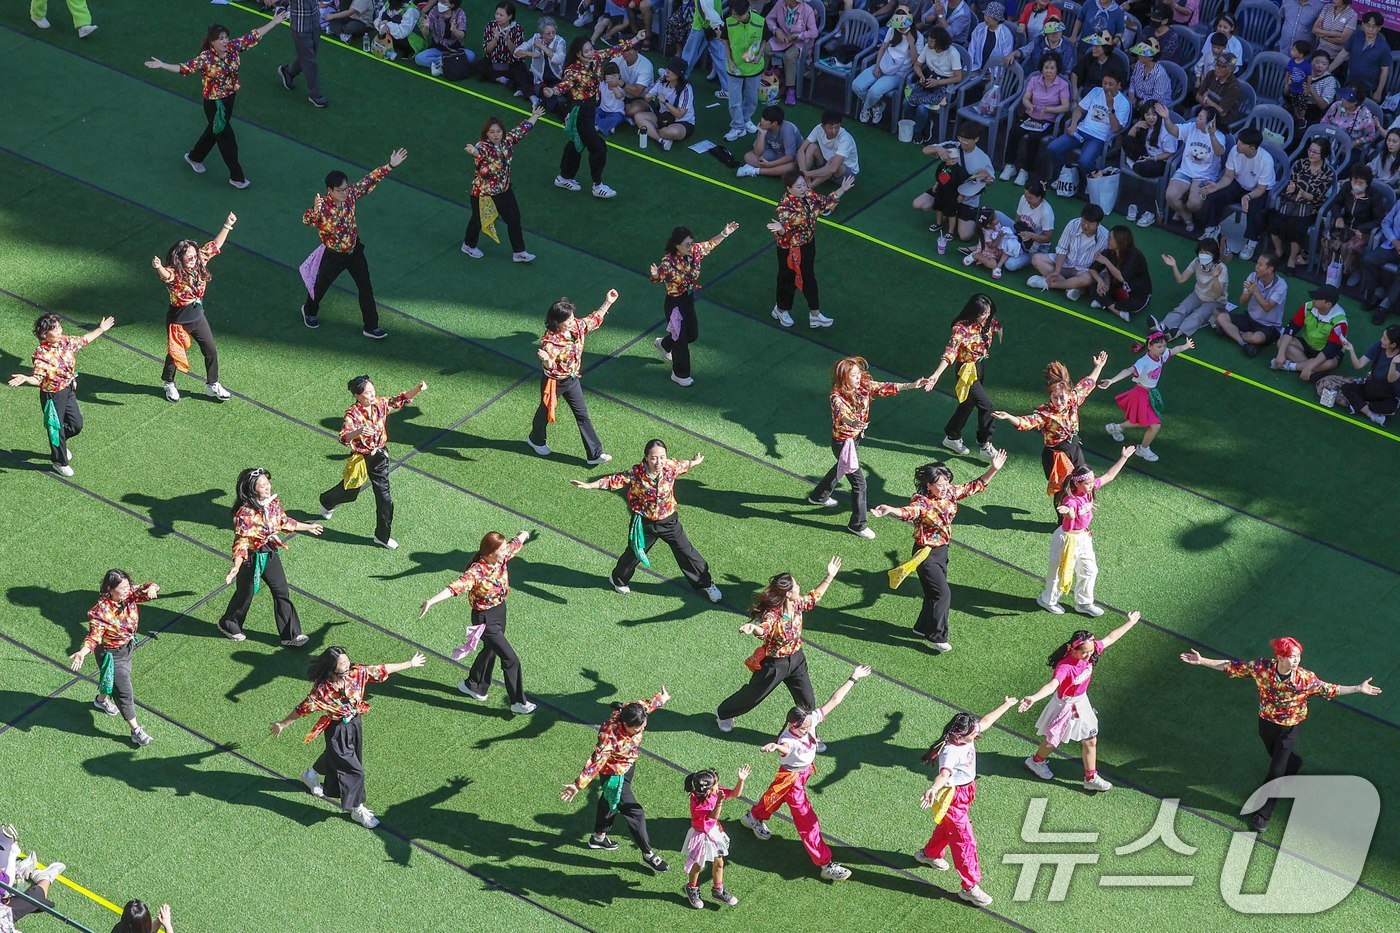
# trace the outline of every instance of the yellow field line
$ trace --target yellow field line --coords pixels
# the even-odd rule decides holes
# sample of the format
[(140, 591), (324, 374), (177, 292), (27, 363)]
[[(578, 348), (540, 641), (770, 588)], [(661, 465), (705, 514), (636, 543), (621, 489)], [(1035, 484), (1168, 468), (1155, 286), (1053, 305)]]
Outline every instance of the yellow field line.
[[(71, 880), (64, 875), (59, 875), (57, 881), (70, 889), (115, 913), (121, 914), (124, 910), (108, 900)], [(40, 863), (36, 866), (41, 870), (48, 866)], [(26, 856), (22, 852), (20, 856)]]

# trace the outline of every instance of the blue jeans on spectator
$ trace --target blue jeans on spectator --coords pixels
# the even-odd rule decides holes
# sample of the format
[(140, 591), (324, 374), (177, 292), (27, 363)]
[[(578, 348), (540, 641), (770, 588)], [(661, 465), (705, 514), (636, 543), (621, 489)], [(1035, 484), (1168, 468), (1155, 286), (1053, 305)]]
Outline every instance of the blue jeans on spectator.
[(852, 89), (856, 96), (863, 101), (863, 109), (872, 109), (886, 98), (899, 90), (904, 84), (904, 75), (882, 74), (876, 78), (873, 66), (862, 72), (853, 80)]
[(731, 125), (731, 130), (745, 130), (747, 124), (751, 122), (757, 109), (758, 91), (761, 75), (741, 76), (725, 74), (725, 81), (728, 97)]
[(1046, 147), (1050, 168), (1047, 180), (1051, 182), (1057, 180), (1061, 171), (1070, 159), (1070, 153), (1078, 148), (1079, 154), (1078, 163), (1081, 175), (1086, 177), (1090, 173), (1100, 168), (1106, 145), (1105, 141), (1086, 134), (1081, 131), (1073, 135), (1065, 134), (1050, 142)]
[(606, 112), (599, 109), (596, 114), (595, 125), (599, 133), (610, 136), (624, 120), (626, 115), (622, 111)]
[(711, 59), (711, 70), (720, 74), (724, 73), (727, 61), (727, 52), (723, 41), (718, 37), (707, 40), (703, 31), (692, 29), (682, 49), (682, 57), (686, 63), (686, 77), (688, 78), (704, 50), (708, 48)]
[[(429, 67), (433, 64), (441, 61), (445, 53), (442, 49), (435, 47), (429, 47), (416, 54), (414, 59), (415, 63), (421, 67)], [(471, 64), (475, 59), (475, 55), (470, 49), (462, 49), (466, 55), (467, 64)]]

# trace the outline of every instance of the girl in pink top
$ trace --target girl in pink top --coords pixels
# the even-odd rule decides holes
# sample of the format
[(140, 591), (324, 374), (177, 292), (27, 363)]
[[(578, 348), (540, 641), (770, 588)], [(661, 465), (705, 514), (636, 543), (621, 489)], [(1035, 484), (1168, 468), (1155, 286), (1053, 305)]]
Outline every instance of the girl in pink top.
[(738, 768), (736, 785), (729, 789), (720, 787), (718, 773), (712, 768), (688, 775), (684, 782), (690, 798), (691, 825), (683, 846), (688, 876), (685, 892), (689, 905), (696, 909), (703, 909), (704, 905), (699, 892), (699, 878), (705, 863), (712, 862), (713, 897), (725, 905), (736, 906), (739, 900), (728, 892), (723, 883), (724, 857), (728, 855), (730, 840), (717, 818), (724, 800), (740, 796), (751, 769), (747, 763)]
[(1045, 590), (1035, 600), (1044, 609), (1054, 614), (1063, 614), (1060, 599), (1073, 590), (1076, 611), (1091, 617), (1102, 616), (1103, 610), (1094, 603), (1094, 590), (1097, 574), (1096, 557), (1089, 528), (1096, 502), (1096, 491), (1115, 479), (1136, 448), (1129, 446), (1122, 449), (1120, 457), (1103, 476), (1097, 477), (1086, 466), (1067, 478), (1061, 491), (1062, 499), (1056, 510), (1062, 517), (1052, 536)]
[(1154, 331), (1146, 339), (1145, 344), (1134, 345), (1134, 353), (1146, 349), (1146, 354), (1135, 363), (1112, 377), (1099, 381), (1098, 388), (1107, 389), (1120, 380), (1132, 376), (1133, 387), (1115, 398), (1126, 419), (1122, 423), (1106, 423), (1105, 430), (1115, 441), (1123, 442), (1123, 427), (1142, 427), (1146, 428), (1142, 443), (1137, 449), (1138, 455), (1151, 463), (1159, 459), (1150, 446), (1161, 427), (1162, 396), (1157, 388), (1163, 367), (1168, 358), (1195, 347), (1194, 341), (1189, 338), (1180, 346), (1168, 348), (1166, 334)]
[(1103, 652), (1125, 634), (1139, 621), (1140, 612), (1128, 612), (1126, 622), (1099, 641), (1092, 632), (1085, 630), (1076, 631), (1071, 639), (1049, 656), (1048, 663), (1054, 672), (1051, 680), (1036, 692), (1023, 698), (1018, 705), (1019, 712), (1025, 713), (1043, 698), (1055, 694), (1037, 721), (1036, 730), (1043, 738), (1034, 755), (1024, 760), (1027, 768), (1046, 781), (1054, 777), (1047, 760), (1052, 751), (1063, 741), (1080, 741), (1084, 766), (1084, 789), (1095, 791), (1108, 791), (1113, 786), (1097, 774), (1097, 749), (1098, 717), (1087, 699), (1087, 691), (1095, 665)]

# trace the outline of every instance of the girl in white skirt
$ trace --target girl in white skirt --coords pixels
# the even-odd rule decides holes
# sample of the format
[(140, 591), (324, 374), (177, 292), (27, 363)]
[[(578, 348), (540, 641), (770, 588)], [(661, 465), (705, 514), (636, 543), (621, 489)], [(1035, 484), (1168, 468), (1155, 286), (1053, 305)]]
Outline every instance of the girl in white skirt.
[(684, 788), (690, 793), (691, 826), (688, 832), (683, 847), (688, 878), (685, 891), (689, 905), (696, 909), (703, 909), (704, 905), (700, 897), (699, 878), (705, 864), (712, 862), (713, 898), (731, 907), (738, 904), (738, 899), (728, 892), (723, 884), (724, 858), (728, 855), (730, 840), (717, 818), (724, 799), (740, 796), (751, 769), (747, 763), (738, 768), (736, 785), (731, 790), (718, 786), (719, 776), (713, 768), (687, 775)]
[(1080, 741), (1085, 773), (1083, 785), (1086, 790), (1109, 791), (1113, 785), (1097, 774), (1097, 747), (1098, 724), (1097, 714), (1087, 698), (1087, 690), (1096, 664), (1103, 652), (1125, 634), (1139, 621), (1140, 613), (1132, 610), (1127, 616), (1127, 621), (1100, 641), (1091, 631), (1081, 630), (1049, 656), (1048, 663), (1054, 670), (1053, 678), (1037, 691), (1021, 700), (1018, 708), (1023, 714), (1045, 697), (1055, 694), (1037, 720), (1036, 731), (1043, 738), (1034, 755), (1024, 760), (1027, 768), (1044, 780), (1052, 780), (1054, 776), (1048, 764), (1048, 757), (1057, 746), (1066, 741)]
[(1096, 502), (1096, 490), (1115, 479), (1136, 448), (1129, 446), (1123, 448), (1119, 459), (1103, 476), (1097, 477), (1086, 467), (1071, 474), (1062, 486), (1060, 503), (1056, 508), (1062, 519), (1052, 535), (1045, 589), (1035, 600), (1044, 609), (1054, 614), (1063, 614), (1059, 599), (1073, 590), (1076, 611), (1091, 617), (1102, 616), (1103, 610), (1094, 603), (1094, 590), (1097, 574), (1097, 565), (1090, 527)]

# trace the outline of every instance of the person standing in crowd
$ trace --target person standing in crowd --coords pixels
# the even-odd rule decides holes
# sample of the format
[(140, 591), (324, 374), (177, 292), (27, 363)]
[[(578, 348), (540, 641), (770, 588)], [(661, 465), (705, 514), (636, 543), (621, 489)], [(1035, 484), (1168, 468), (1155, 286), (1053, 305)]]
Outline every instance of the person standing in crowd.
[(364, 698), (368, 683), (383, 683), (390, 676), (405, 670), (424, 666), (426, 659), (422, 653), (415, 652), (411, 659), (403, 663), (366, 665), (352, 664), (344, 647), (332, 646), (310, 663), (307, 676), (314, 683), (311, 692), (284, 719), (271, 723), (271, 735), (278, 736), (300, 717), (315, 713), (322, 714), (304, 741), (309, 744), (324, 733), (325, 749), (312, 767), (301, 774), (301, 779), (313, 796), (336, 798), (354, 821), (369, 829), (375, 828), (380, 821), (366, 805), (362, 718), (371, 708)]
[(752, 673), (750, 681), (722, 702), (716, 712), (717, 725), (721, 732), (732, 732), (734, 719), (754, 709), (782, 682), (788, 687), (795, 705), (809, 709), (816, 706), (803, 647), (804, 613), (815, 608), (835, 578), (842, 564), (840, 556), (833, 556), (827, 566), (827, 575), (820, 584), (806, 595), (802, 595), (793, 574), (785, 572), (772, 577), (767, 587), (759, 593), (749, 613), (750, 621), (739, 627), (739, 633), (759, 638), (762, 644), (744, 663)]
[(684, 891), (689, 905), (694, 909), (703, 909), (704, 905), (700, 895), (699, 878), (705, 864), (712, 863), (713, 897), (718, 901), (729, 906), (738, 906), (738, 898), (729, 893), (724, 884), (725, 859), (729, 853), (730, 838), (717, 819), (724, 800), (739, 797), (751, 772), (750, 765), (744, 764), (738, 768), (736, 785), (732, 788), (719, 787), (719, 774), (713, 769), (692, 773), (685, 779), (685, 788), (689, 795), (691, 822), (682, 850), (686, 857), (687, 882)]
[(323, 244), (309, 259), (315, 271), (310, 274), (309, 298), (301, 307), (303, 322), (309, 328), (318, 328), (320, 303), (341, 273), (348, 270), (356, 286), (363, 324), (363, 335), (372, 339), (383, 339), (387, 334), (378, 324), (378, 314), (363, 241), (358, 234), (356, 207), (359, 200), (367, 195), (407, 158), (407, 149), (400, 148), (391, 153), (388, 163), (374, 169), (360, 181), (352, 185), (344, 171), (334, 170), (325, 176), (326, 195), (317, 194), (312, 207), (303, 213), (302, 223), (315, 228)]
[(529, 115), (516, 129), (506, 132), (500, 117), (489, 117), (483, 127), (478, 142), (464, 147), (464, 151), (475, 160), (475, 170), (471, 191), (471, 218), (465, 231), (461, 251), (473, 259), (481, 259), (485, 253), (477, 245), (483, 228), (491, 239), (500, 242), (494, 228), (497, 215), (504, 220), (513, 252), (512, 259), (518, 263), (528, 263), (537, 258), (525, 248), (520, 210), (511, 183), (511, 171), (514, 148), (534, 126), (545, 111), (536, 104)]
[(731, 0), (729, 14), (725, 20), (723, 39), (726, 52), (725, 79), (730, 117), (730, 128), (724, 139), (732, 142), (745, 135), (757, 132), (757, 126), (752, 122), (757, 108), (760, 75), (767, 66), (766, 26), (762, 15), (751, 11), (750, 0)]
[(791, 312), (796, 292), (801, 290), (809, 306), (809, 326), (813, 329), (832, 326), (834, 320), (822, 314), (815, 268), (816, 254), (815, 229), (819, 217), (829, 215), (836, 207), (840, 198), (854, 185), (854, 175), (846, 175), (832, 195), (822, 195), (811, 189), (808, 180), (802, 172), (792, 169), (782, 176), (785, 192), (776, 209), (776, 219), (766, 226), (775, 237), (778, 268), (776, 302), (771, 314), (784, 328), (793, 326)]
[(1098, 568), (1090, 526), (1096, 505), (1097, 490), (1115, 479), (1137, 448), (1129, 446), (1123, 448), (1119, 458), (1101, 477), (1086, 468), (1078, 471), (1066, 479), (1057, 511), (1062, 518), (1052, 535), (1045, 588), (1035, 599), (1040, 607), (1055, 615), (1064, 613), (1060, 602), (1063, 597), (1073, 591), (1076, 611), (1094, 618), (1101, 616), (1104, 611), (1093, 601)]
[(1109, 357), (1106, 351), (1101, 351), (1093, 357), (1094, 366), (1089, 375), (1072, 384), (1067, 368), (1059, 360), (1048, 364), (1044, 372), (1049, 400), (1029, 415), (1016, 416), (1003, 411), (993, 411), (993, 417), (1011, 422), (1018, 431), (1039, 430), (1043, 435), (1042, 465), (1048, 484), (1047, 494), (1054, 497), (1057, 506), (1065, 478), (1086, 468), (1079, 432), (1079, 409), (1096, 386)]
[(206, 127), (194, 146), (183, 156), (191, 169), (200, 175), (205, 172), (204, 159), (216, 144), (230, 174), (230, 185), (243, 190), (250, 185), (238, 158), (238, 146), (232, 125), (236, 97), (241, 85), (239, 76), (242, 52), (254, 46), (275, 27), (287, 19), (287, 11), (279, 10), (268, 22), (239, 38), (230, 39), (227, 28), (217, 23), (209, 27), (200, 52), (193, 58), (180, 64), (170, 64), (153, 57), (145, 61), (146, 68), (164, 70), (184, 76), (196, 72), (201, 73), (203, 105), (207, 123)]
[(1054, 775), (1048, 763), (1049, 756), (1061, 743), (1078, 741), (1081, 746), (1084, 774), (1083, 786), (1085, 790), (1100, 792), (1111, 790), (1113, 785), (1097, 773), (1097, 741), (1099, 726), (1097, 714), (1086, 696), (1094, 670), (1102, 654), (1138, 623), (1141, 614), (1137, 611), (1127, 613), (1127, 621), (1099, 641), (1091, 630), (1079, 630), (1049, 656), (1047, 664), (1054, 670), (1051, 680), (1034, 693), (1023, 697), (1018, 706), (1019, 713), (1026, 713), (1037, 703), (1053, 694), (1036, 723), (1036, 733), (1043, 738), (1033, 755), (1025, 759), (1026, 768), (1044, 780), (1053, 780)]
[[(87, 0), (66, 0), (65, 4), (73, 20), (73, 24), (80, 39), (88, 37), (99, 28), (93, 24)], [(30, 0), (30, 18), (39, 29), (48, 29), (52, 25), (47, 18), (48, 0)]]
[(132, 743), (138, 747), (149, 745), (154, 739), (138, 724), (131, 674), (131, 658), (137, 643), (137, 631), (139, 624), (139, 604), (155, 599), (161, 589), (154, 581), (134, 587), (128, 574), (121, 569), (111, 569), (103, 577), (99, 600), (88, 612), (89, 630), (79, 650), (71, 655), (69, 669), (75, 673), (80, 671), (87, 656), (96, 652), (98, 669), (98, 691), (92, 703), (98, 710), (110, 716), (121, 715), (130, 727)]
[[(499, 656), (512, 712), (526, 716), (535, 711), (537, 705), (528, 700), (523, 690), (521, 668), (518, 656), (506, 637), (506, 598), (510, 593), (508, 563), (530, 539), (530, 533), (524, 530), (508, 542), (502, 533), (491, 531), (484, 536), (476, 553), (460, 576), (422, 604), (419, 619), (423, 618), (433, 605), (455, 596), (470, 594), (471, 618), (463, 648), (478, 640), (484, 645), (466, 678), (459, 683), (459, 691), (479, 702), (485, 702)], [(460, 659), (454, 651), (454, 661)]]
[(271, 488), (269, 471), (263, 468), (249, 468), (241, 472), (237, 483), (235, 504), (231, 510), (235, 534), (232, 566), (225, 578), (225, 584), (237, 582), (235, 591), (218, 624), (222, 633), (236, 642), (245, 640), (243, 626), (254, 596), (265, 582), (274, 599), (274, 615), (282, 646), (301, 647), (310, 639), (301, 632), (298, 614), (293, 604), (278, 552), (288, 546), (281, 538), (283, 532), (306, 532), (319, 537), (324, 529), (319, 523), (304, 523), (290, 518)]
[(167, 313), (167, 354), (162, 375), (165, 398), (171, 402), (179, 402), (180, 395), (174, 381), (177, 370), (189, 372), (187, 351), (192, 342), (198, 344), (205, 362), (206, 393), (221, 403), (232, 396), (219, 382), (219, 366), (216, 346), (203, 306), (203, 298), (211, 277), (206, 264), (221, 251), (237, 219), (236, 215), (230, 212), (218, 235), (200, 248), (194, 240), (182, 239), (169, 249), (164, 264), (158, 256), (152, 257), (152, 266), (169, 293), (169, 309)]
[(739, 228), (737, 222), (729, 222), (719, 234), (709, 240), (696, 243), (689, 227), (676, 226), (667, 242), (663, 258), (649, 267), (649, 275), (652, 282), (664, 284), (663, 318), (666, 324), (666, 335), (655, 339), (654, 343), (661, 358), (672, 364), (671, 380), (684, 387), (692, 386), (690, 344), (698, 340), (698, 320), (694, 300), (703, 259)]
[(581, 163), (581, 153), (587, 148), (593, 197), (605, 199), (616, 197), (617, 192), (602, 181), (607, 159), (607, 146), (596, 128), (596, 116), (604, 66), (627, 49), (639, 43), (643, 37), (640, 33), (627, 43), (598, 51), (585, 35), (575, 36), (566, 55), (563, 75), (557, 84), (540, 90), (546, 99), (561, 95), (568, 109), (564, 121), (566, 140), (561, 157), (559, 173), (554, 180), (555, 186), (573, 192), (581, 189), (575, 178)]
[[(1272, 657), (1236, 661), (1206, 658), (1194, 649), (1180, 655), (1182, 662), (1223, 672), (1232, 677), (1251, 677), (1259, 692), (1259, 713), (1258, 732), (1271, 761), (1263, 782), (1298, 773), (1304, 760), (1293, 751), (1299, 736), (1298, 730), (1308, 715), (1308, 700), (1316, 695), (1328, 700), (1355, 694), (1380, 695), (1383, 691), (1368, 678), (1356, 685), (1343, 686), (1323, 681), (1312, 671), (1301, 668), (1300, 661), (1303, 647), (1297, 639), (1289, 637), (1271, 639)], [(1277, 800), (1269, 797), (1250, 817), (1251, 827), (1258, 833), (1266, 830)]]
[[(878, 505), (871, 511), (875, 517), (894, 517), (914, 525), (914, 546), (911, 560), (897, 569), (896, 575), (916, 568), (923, 593), (923, 601), (920, 613), (912, 630), (915, 636), (928, 640), (937, 653), (945, 653), (953, 649), (949, 641), (948, 619), (951, 603), (951, 592), (947, 582), (948, 547), (951, 542), (952, 526), (961, 500), (981, 492), (1007, 461), (1006, 451), (998, 450), (993, 455), (987, 470), (980, 478), (964, 484), (954, 484), (951, 470), (941, 462), (928, 463), (916, 469), (914, 475), (916, 492), (907, 506)], [(891, 582), (897, 586), (896, 576), (891, 576)]]
[(761, 747), (764, 753), (777, 753), (780, 757), (778, 770), (768, 788), (751, 809), (742, 814), (741, 823), (761, 841), (768, 841), (773, 835), (766, 822), (786, 803), (804, 849), (824, 880), (843, 881), (851, 876), (850, 870), (834, 860), (833, 853), (822, 837), (820, 824), (806, 792), (806, 784), (814, 772), (814, 758), (824, 747), (817, 737), (816, 729), (841, 703), (854, 685), (873, 671), (868, 665), (858, 665), (822, 707), (814, 709), (800, 705), (792, 707), (786, 717), (785, 727), (776, 740)]
[(689, 541), (678, 516), (674, 487), (675, 481), (703, 462), (705, 457), (698, 454), (690, 460), (670, 460), (665, 445), (659, 438), (646, 442), (643, 460), (627, 471), (609, 475), (590, 482), (571, 480), (570, 484), (579, 489), (627, 490), (628, 509), (632, 514), (627, 544), (608, 579), (613, 589), (624, 596), (630, 594), (630, 582), (638, 566), (651, 567), (646, 553), (659, 538), (668, 544), (683, 574), (693, 588), (704, 593), (711, 602), (718, 603), (722, 598), (721, 590), (714, 584), (707, 563)]
[(593, 832), (588, 841), (589, 848), (611, 851), (619, 847), (608, 835), (619, 811), (624, 816), (634, 840), (641, 850), (644, 863), (658, 873), (667, 871), (669, 866), (652, 848), (648, 834), (644, 809), (632, 794), (631, 783), (650, 715), (670, 700), (670, 695), (664, 685), (652, 698), (625, 704), (614, 703), (609, 717), (600, 728), (595, 749), (576, 780), (564, 786), (560, 796), (566, 802), (572, 800), (596, 778), (602, 778)]
[[(308, 90), (308, 101), (319, 109), (329, 105), (320, 89), (317, 56), (321, 27), (320, 4), (317, 0), (290, 0), (287, 9), (288, 21), (292, 31), (294, 56), (290, 64), (277, 66), (278, 75), (285, 89), (292, 92), (297, 76), (305, 74)], [(276, 5), (277, 0), (263, 0), (264, 8), (270, 8)]]
[(367, 481), (372, 487), (376, 503), (376, 524), (373, 542), (392, 551), (399, 545), (391, 535), (394, 510), (389, 477), (387, 415), (401, 409), (428, 387), (422, 380), (412, 389), (389, 398), (379, 397), (375, 385), (366, 374), (349, 379), (347, 386), (356, 403), (346, 410), (338, 441), (352, 450), (342, 480), (320, 495), (321, 516), (328, 521), (340, 505), (357, 499)]
[(32, 354), (33, 370), (31, 374), (15, 373), (7, 382), (11, 388), (27, 385), (38, 387), (40, 405), (50, 446), (52, 466), (55, 472), (67, 478), (75, 475), (71, 465), (72, 456), (66, 441), (81, 433), (83, 421), (76, 397), (76, 354), (114, 326), (115, 317), (104, 317), (97, 328), (78, 337), (65, 337), (61, 320), (57, 314), (45, 313), (35, 320), (33, 331), (40, 344)]
[(984, 293), (975, 293), (968, 300), (952, 323), (952, 333), (939, 365), (925, 381), (923, 390), (931, 392), (948, 366), (956, 366), (957, 380), (954, 392), (958, 405), (944, 429), (943, 447), (960, 455), (967, 455), (970, 451), (962, 439), (963, 431), (973, 409), (978, 411), (977, 443), (982, 456), (990, 461), (997, 453), (991, 442), (996, 424), (991, 415), (993, 408), (984, 385), (984, 367), (994, 335), (999, 342), (1003, 332), (1001, 323), (995, 317), (996, 309), (992, 299)]
[(1124, 416), (1124, 422), (1105, 424), (1105, 431), (1120, 444), (1124, 439), (1123, 427), (1145, 427), (1142, 445), (1136, 448), (1138, 455), (1148, 462), (1156, 462), (1159, 458), (1150, 448), (1161, 427), (1162, 396), (1157, 388), (1164, 363), (1170, 358), (1195, 347), (1194, 341), (1190, 338), (1177, 347), (1168, 347), (1166, 334), (1153, 330), (1143, 344), (1134, 344), (1134, 352), (1147, 351), (1135, 364), (1111, 377), (1100, 381), (1097, 388), (1106, 390), (1118, 381), (1131, 377), (1134, 384), (1132, 388), (1116, 396), (1115, 400)]
[(582, 318), (576, 318), (574, 305), (565, 297), (556, 301), (548, 308), (544, 334), (537, 354), (543, 365), (541, 384), (541, 401), (535, 415), (527, 443), (539, 456), (549, 456), (552, 452), (547, 443), (548, 425), (554, 423), (557, 401), (561, 395), (574, 414), (584, 445), (586, 461), (590, 467), (610, 462), (613, 457), (605, 453), (590, 418), (581, 383), (581, 362), (584, 351), (586, 335), (602, 325), (607, 314), (618, 298), (617, 290), (610, 289), (602, 305), (594, 312)]

